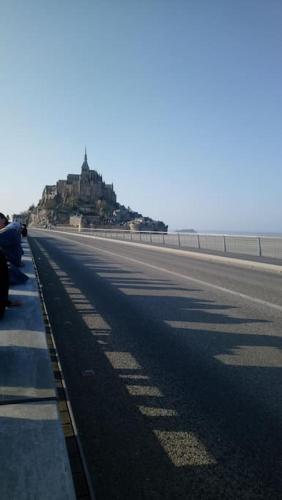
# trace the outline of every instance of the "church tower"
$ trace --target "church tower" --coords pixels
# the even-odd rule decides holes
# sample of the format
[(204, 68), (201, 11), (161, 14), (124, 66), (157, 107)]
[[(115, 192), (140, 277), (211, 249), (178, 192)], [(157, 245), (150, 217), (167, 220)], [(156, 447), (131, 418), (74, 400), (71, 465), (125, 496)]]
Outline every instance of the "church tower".
[(90, 198), (91, 191), (90, 182), (90, 170), (87, 159), (87, 155), (86, 148), (85, 149), (84, 161), (81, 168), (81, 172), (79, 184), (79, 191), (80, 199), (85, 202), (89, 202)]
[(83, 177), (86, 173), (87, 174), (87, 178), (90, 172), (90, 170), (87, 159), (87, 155), (86, 148), (85, 149), (84, 161), (81, 168), (81, 174)]

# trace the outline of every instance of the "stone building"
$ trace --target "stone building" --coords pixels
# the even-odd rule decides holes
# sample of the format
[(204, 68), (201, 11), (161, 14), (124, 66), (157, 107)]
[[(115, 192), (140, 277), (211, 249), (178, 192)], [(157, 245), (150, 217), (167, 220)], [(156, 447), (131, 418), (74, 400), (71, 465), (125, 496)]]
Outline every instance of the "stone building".
[(86, 218), (102, 222), (103, 218), (109, 216), (117, 206), (116, 195), (114, 191), (113, 184), (106, 184), (103, 180), (102, 176), (95, 171), (89, 168), (86, 149), (80, 174), (68, 174), (67, 179), (63, 180), (58, 180), (55, 185), (46, 185), (44, 189), (40, 200), (37, 207), (36, 212), (33, 216), (33, 221), (37, 223), (43, 222), (58, 223), (70, 223), (76, 220), (75, 217), (84, 218), (87, 226)]
[(90, 169), (88, 163), (86, 149), (82, 165), (80, 174), (68, 174), (67, 179), (59, 180), (53, 185), (46, 185), (43, 191), (42, 196), (37, 206), (29, 208), (28, 219), (30, 224), (49, 225), (57, 224), (70, 225), (76, 227), (94, 227), (98, 226), (109, 227), (120, 227), (124, 229), (136, 230), (138, 228), (145, 230), (167, 231), (167, 226), (162, 222), (154, 221), (148, 217), (144, 217), (139, 213), (117, 203), (115, 191), (112, 184), (106, 184), (103, 180), (102, 176), (96, 171)]
[(49, 205), (52, 206), (55, 200), (56, 204), (59, 200), (63, 205), (71, 205), (78, 201), (80, 206), (84, 204), (95, 204), (100, 198), (111, 204), (116, 204), (116, 196), (113, 188), (113, 184), (106, 184), (103, 180), (101, 175), (94, 170), (90, 170), (88, 163), (86, 150), (85, 152), (84, 159), (81, 169), (81, 174), (68, 174), (67, 179), (65, 180), (58, 180), (56, 185), (48, 185), (44, 188), (41, 200), (40, 200), (39, 204), (45, 207)]

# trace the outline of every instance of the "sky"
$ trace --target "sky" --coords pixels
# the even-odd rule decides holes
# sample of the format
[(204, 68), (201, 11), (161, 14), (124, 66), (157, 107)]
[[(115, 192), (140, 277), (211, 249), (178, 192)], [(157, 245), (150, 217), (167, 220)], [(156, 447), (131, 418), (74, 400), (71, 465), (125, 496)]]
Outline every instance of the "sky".
[(282, 232), (282, 140), (282, 0), (12, 0), (0, 0), (0, 211), (11, 214), (20, 212), (39, 202), (45, 184), (54, 184), (69, 173), (79, 173), (86, 145), (90, 167), (101, 173), (106, 183), (113, 183), (118, 202), (169, 225), (169, 230), (179, 229)]

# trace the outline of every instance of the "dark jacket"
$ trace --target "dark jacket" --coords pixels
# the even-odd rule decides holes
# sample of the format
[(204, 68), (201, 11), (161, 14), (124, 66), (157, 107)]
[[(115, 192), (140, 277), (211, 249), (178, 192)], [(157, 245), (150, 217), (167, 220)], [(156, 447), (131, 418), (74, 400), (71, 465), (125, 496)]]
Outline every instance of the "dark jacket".
[(8, 297), (9, 281), (8, 268), (5, 255), (0, 251), (0, 320), (3, 316), (5, 311), (5, 309), (8, 303)]
[(0, 247), (5, 255), (8, 262), (10, 262), (14, 265), (18, 267), (21, 265), (21, 259), (23, 252), (21, 245), (21, 235), (19, 229), (15, 224), (11, 223), (6, 226), (2, 229), (0, 229)]

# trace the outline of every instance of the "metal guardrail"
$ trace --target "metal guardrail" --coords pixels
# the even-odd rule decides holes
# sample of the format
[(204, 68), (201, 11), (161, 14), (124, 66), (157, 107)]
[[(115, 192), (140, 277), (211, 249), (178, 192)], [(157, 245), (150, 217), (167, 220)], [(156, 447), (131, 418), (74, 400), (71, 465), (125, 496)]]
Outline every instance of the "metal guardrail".
[(85, 234), (92, 234), (104, 238), (127, 241), (140, 242), (146, 244), (154, 244), (174, 248), (204, 250), (209, 250), (217, 252), (239, 254), (262, 257), (282, 259), (282, 237), (268, 236), (246, 236), (228, 235), (193, 233), (166, 233), (147, 231), (134, 231), (118, 229), (78, 228), (67, 226), (53, 226), (49, 229)]

